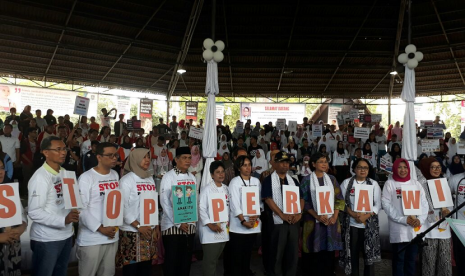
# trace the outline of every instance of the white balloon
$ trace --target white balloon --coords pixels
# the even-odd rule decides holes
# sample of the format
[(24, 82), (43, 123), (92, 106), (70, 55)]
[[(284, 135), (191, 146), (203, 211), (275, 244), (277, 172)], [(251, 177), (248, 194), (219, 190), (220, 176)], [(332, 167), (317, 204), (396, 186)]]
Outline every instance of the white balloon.
[(416, 46), (412, 44), (410, 44), (406, 46), (405, 51), (407, 54), (416, 52)]
[(225, 47), (225, 43), (223, 41), (219, 40), (215, 42), (215, 46), (217, 46), (218, 50), (219, 51), (223, 51)]
[(207, 61), (209, 61), (213, 59), (214, 55), (214, 53), (209, 49), (208, 49), (204, 51), (202, 57), (203, 55), (203, 58)]
[(213, 40), (209, 38), (208, 38), (204, 40), (203, 45), (205, 49), (210, 50), (213, 45), (215, 44)]
[(218, 63), (222, 61), (224, 58), (224, 56), (222, 52), (220, 51), (218, 51), (214, 53), (213, 56), (214, 61)]
[(415, 51), (415, 59), (419, 62), (423, 60), (424, 56), (422, 52), (417, 51), (416, 53)]
[(418, 65), (418, 61), (415, 59), (410, 59), (407, 63), (408, 68), (413, 69), (417, 67)]
[(407, 63), (409, 59), (408, 60), (408, 55), (406, 53), (402, 53), (402, 54), (398, 56), (398, 59), (399, 63), (405, 64), (406, 63)]

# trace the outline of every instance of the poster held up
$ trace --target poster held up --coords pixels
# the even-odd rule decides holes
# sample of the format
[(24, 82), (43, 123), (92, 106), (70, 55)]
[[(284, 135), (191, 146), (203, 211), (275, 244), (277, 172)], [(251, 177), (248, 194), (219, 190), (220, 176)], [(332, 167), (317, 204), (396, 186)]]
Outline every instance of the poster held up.
[(227, 222), (229, 221), (229, 210), (227, 207), (226, 194), (222, 193), (213, 193), (208, 195), (209, 217), (212, 223), (216, 223)]
[(19, 194), (18, 183), (9, 183), (0, 185), (0, 228), (9, 227), (22, 224), (22, 207)]
[(316, 189), (316, 198), (318, 211), (318, 215), (330, 215), (334, 214), (334, 191), (328, 186), (317, 186)]
[(158, 197), (158, 193), (155, 191), (146, 191), (141, 193), (140, 198), (140, 220), (139, 222), (141, 226), (154, 226), (159, 225), (158, 216), (159, 218), (158, 201), (157, 203)]
[(286, 214), (300, 214), (301, 212), (300, 199), (300, 193), (299, 188), (298, 186), (284, 185), (282, 186), (283, 204), (283, 209), (284, 207), (283, 213)]
[(78, 181), (76, 180), (76, 176), (74, 171), (60, 170), (60, 176), (62, 180), (63, 196), (64, 203), (65, 205), (65, 209), (76, 209), (83, 208)]
[(122, 198), (122, 194), (120, 190), (116, 189), (112, 190), (108, 190), (105, 192), (104, 203), (103, 223), (102, 223), (104, 227), (115, 226), (119, 226), (123, 225), (123, 220), (124, 206)]
[(251, 186), (249, 187), (242, 187), (242, 192), (241, 199), (243, 212), (243, 216), (259, 216), (260, 214), (260, 204), (259, 187), (257, 186)]

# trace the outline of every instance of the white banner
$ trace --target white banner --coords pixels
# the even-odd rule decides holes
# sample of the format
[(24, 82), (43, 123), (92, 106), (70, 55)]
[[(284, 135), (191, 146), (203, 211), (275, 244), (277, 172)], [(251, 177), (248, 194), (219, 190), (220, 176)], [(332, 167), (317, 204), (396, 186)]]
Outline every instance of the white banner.
[(159, 224), (158, 219), (159, 215), (158, 204), (157, 199), (158, 201), (158, 193), (155, 191), (143, 191), (140, 195), (140, 220), (139, 222), (141, 226), (155, 226)]
[(370, 128), (365, 128), (355, 127), (354, 130), (354, 138), (368, 139), (369, 137), (370, 132)]
[(123, 225), (123, 214), (124, 208), (121, 191), (116, 189), (117, 190), (107, 190), (105, 193), (104, 202), (103, 219), (103, 223), (102, 223), (104, 227), (115, 226), (119, 226)]
[(334, 214), (334, 193), (330, 186), (317, 186), (316, 189), (316, 198), (318, 211), (318, 215), (330, 215)]
[(354, 208), (354, 212), (373, 212), (373, 185), (365, 185), (355, 184), (357, 185), (353, 185), (355, 194)]
[(402, 194), (402, 204), (403, 212), (405, 216), (412, 215), (420, 215), (422, 214), (421, 207), (421, 203), (420, 190), (418, 186), (414, 185), (403, 185), (401, 186)]
[(256, 216), (260, 215), (260, 202), (259, 187), (257, 186), (254, 186), (250, 187), (242, 187), (242, 197), (241, 197), (243, 216)]
[(196, 139), (203, 140), (203, 137), (204, 129), (198, 128), (191, 126), (190, 129), (189, 133), (189, 137), (195, 138)]
[(429, 190), (434, 208), (453, 207), (454, 205), (451, 192), (446, 178), (439, 178), (441, 179), (436, 179), (428, 180), (428, 184)]
[(305, 104), (275, 103), (241, 103), (241, 116), (240, 120), (245, 122), (247, 119), (251, 119), (253, 123), (259, 122), (263, 125), (268, 124), (269, 121), (274, 122), (278, 119), (285, 118), (289, 121), (294, 121), (301, 122), (305, 116), (306, 106)]
[(18, 183), (9, 183), (7, 184), (1, 184), (0, 187), (0, 228), (9, 227), (22, 224), (22, 212), (21, 214), (22, 207), (19, 195)]
[(300, 191), (298, 186), (284, 185), (282, 185), (283, 203), (283, 213), (286, 214), (300, 214), (301, 212), (300, 199)]
[(428, 139), (422, 139), (421, 142), (422, 150), (423, 154), (425, 152), (436, 152), (440, 151), (440, 149), (439, 140), (437, 139), (432, 140)]
[(117, 98), (117, 109), (119, 114), (123, 114), (125, 115), (125, 119), (130, 119), (130, 110), (131, 108), (130, 99), (129, 97), (119, 96)]
[(82, 200), (81, 199), (79, 186), (76, 177), (75, 172), (71, 171), (61, 170), (60, 172), (60, 176), (62, 180), (63, 194), (63, 198), (65, 206), (65, 209), (76, 209), (83, 208)]
[(212, 193), (208, 195), (209, 217), (211, 222), (213, 223), (228, 222), (229, 220), (229, 210), (227, 204), (226, 198), (226, 194), (222, 193)]

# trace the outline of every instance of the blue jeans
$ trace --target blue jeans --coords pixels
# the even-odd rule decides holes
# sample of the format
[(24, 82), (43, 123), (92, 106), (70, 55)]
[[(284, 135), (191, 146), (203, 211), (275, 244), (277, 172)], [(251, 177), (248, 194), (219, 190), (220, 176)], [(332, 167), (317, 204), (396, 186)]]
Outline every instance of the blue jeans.
[(415, 263), (418, 252), (418, 244), (412, 244), (405, 250), (400, 253), (396, 253), (405, 247), (409, 243), (406, 242), (402, 243), (392, 243), (392, 276), (415, 276), (416, 263)]
[(31, 240), (31, 250), (33, 251), (32, 262), (33, 269), (32, 270), (34, 276), (63, 276), (67, 275), (68, 263), (72, 246), (72, 237), (65, 240), (49, 242), (40, 242)]

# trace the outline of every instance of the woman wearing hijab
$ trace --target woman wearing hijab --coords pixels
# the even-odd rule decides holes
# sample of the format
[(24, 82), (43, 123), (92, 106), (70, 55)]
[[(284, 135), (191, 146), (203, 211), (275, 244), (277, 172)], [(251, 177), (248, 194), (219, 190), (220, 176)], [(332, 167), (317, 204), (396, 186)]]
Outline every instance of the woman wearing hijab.
[[(311, 174), (312, 171), (310, 167), (310, 158), (309, 156), (305, 156), (303, 159), (303, 164), (300, 173), (301, 178), (303, 178)], [(303, 179), (299, 179), (300, 181)]]
[[(0, 275), (21, 275), (21, 247), (20, 236), (23, 234), (27, 227), (27, 218), (22, 206), (21, 205), (22, 224), (17, 226), (7, 227), (11, 229), (3, 228), (0, 227)], [(6, 182), (6, 173), (4, 164), (3, 159), (0, 159), (0, 185)]]
[(192, 173), (195, 176), (196, 180), (197, 188), (198, 192), (199, 192), (201, 184), (203, 165), (203, 161), (202, 157), (200, 153), (200, 150), (198, 145), (194, 145), (191, 149), (191, 154), (192, 158), (191, 160), (191, 164), (188, 170), (188, 172)]
[(349, 172), (349, 160), (350, 156), (347, 151), (347, 150), (344, 149), (344, 145), (342, 141), (338, 141), (336, 150), (333, 154), (332, 164), (334, 168), (336, 171), (336, 177), (337, 181), (341, 183), (346, 179)]
[(231, 159), (230, 153), (228, 152), (224, 152), (222, 156), (222, 160), (221, 160), (225, 169), (225, 170), (231, 167), (233, 167), (233, 163)]
[(319, 153), (323, 154), (327, 159), (328, 163), (331, 163), (331, 156), (328, 151), (327, 153), (327, 148), (325, 144), (321, 144), (319, 147), (318, 152)]
[[(448, 157), (452, 157), (457, 154), (457, 145), (456, 140), (455, 138), (451, 138), (447, 144), (449, 148), (447, 154)], [(449, 162), (451, 162), (451, 159), (449, 159)]]
[(264, 171), (268, 170), (268, 162), (265, 157), (265, 155), (263, 149), (258, 149), (255, 156), (252, 160), (252, 168), (253, 176), (260, 178), (261, 173)]
[[(339, 211), (343, 211), (345, 207), (345, 203), (337, 180), (331, 175), (326, 174), (328, 167), (328, 162), (325, 155), (316, 152), (310, 159), (314, 171), (308, 176), (303, 179), (300, 187), (304, 197), (305, 203), (303, 213), (304, 222), (303, 225), (303, 250), (302, 259), (308, 269), (304, 270), (305, 275), (320, 275), (325, 276), (334, 275), (334, 265), (335, 251), (344, 249), (341, 239), (341, 227), (338, 218)], [(334, 198), (334, 215), (318, 215), (317, 195), (316, 190), (316, 186), (326, 186), (333, 190)]]
[(454, 155), (451, 160), (451, 162), (448, 168), (446, 174), (448, 180), (449, 178), (450, 180), (451, 176), (465, 172), (465, 169), (461, 160), (461, 157), (458, 155)]
[[(370, 164), (374, 169), (377, 166), (376, 161), (377, 160), (376, 153), (372, 151), (371, 145), (372, 144), (367, 141), (364, 145), (363, 147), (362, 154), (363, 158), (368, 160), (371, 164)], [(371, 175), (370, 177), (372, 177)]]
[(292, 155), (297, 156), (298, 152), (298, 148), (293, 139), (289, 139), (289, 143), (288, 144), (283, 150), (290, 155)]
[(391, 131), (392, 134), (396, 134), (397, 135), (397, 139), (400, 141), (402, 141), (402, 139), (403, 135), (402, 137), (403, 132), (401, 126), (400, 128), (400, 123), (401, 122), (397, 121)]
[(124, 167), (124, 171), (125, 175), (121, 178), (120, 183), (123, 194), (124, 209), (124, 219), (123, 226), (120, 226), (118, 250), (116, 258), (117, 267), (123, 268), (123, 275), (151, 275), (152, 264), (152, 260), (156, 258), (157, 243), (160, 236), (160, 229), (159, 225), (145, 226), (141, 226), (140, 209), (140, 199), (144, 192), (156, 191), (155, 183), (153, 179), (153, 171), (151, 163), (150, 150), (138, 148), (133, 150), (128, 157)]
[[(224, 153), (227, 152), (229, 153), (230, 151), (228, 143), (226, 140), (220, 140), (220, 142), (218, 148), (218, 154), (219, 156), (223, 156)], [(226, 134), (225, 136), (223, 133), (222, 138), (226, 139)]]
[(166, 173), (172, 169), (172, 163), (168, 155), (168, 152), (165, 146), (160, 153), (160, 155), (154, 161), (155, 182), (157, 188), (157, 192), (159, 192), (161, 180)]
[[(381, 209), (381, 190), (377, 182), (369, 177), (369, 173), (373, 170), (371, 162), (368, 160), (359, 158), (354, 161), (352, 165), (352, 169), (356, 175), (345, 180), (341, 185), (341, 189), (346, 205), (346, 210), (343, 215), (342, 222), (342, 239), (345, 246), (341, 253), (340, 264), (344, 269), (346, 275), (359, 275), (359, 251), (362, 251), (365, 263), (364, 272), (365, 276), (375, 275), (374, 263), (381, 261), (381, 257), (378, 214)], [(355, 185), (369, 185), (373, 186), (373, 207), (372, 212), (366, 213), (354, 212), (355, 198)]]
[[(415, 237), (420, 229), (426, 229), (423, 225), (426, 219), (428, 211), (428, 203), (426, 199), (425, 192), (420, 183), (416, 180), (410, 178), (410, 167), (408, 161), (402, 158), (398, 158), (393, 164), (392, 175), (392, 179), (388, 179), (383, 187), (382, 196), (382, 205), (388, 217), (389, 225), (390, 242), (392, 247), (393, 256), (392, 261), (392, 266), (393, 276), (402, 275), (406, 275), (415, 276), (415, 261), (418, 251), (418, 244), (412, 244), (402, 252), (398, 252), (402, 249)], [(418, 216), (404, 215), (402, 204), (402, 188), (408, 185), (420, 190), (420, 201), (422, 214)]]
[(129, 155), (133, 146), (131, 142), (131, 138), (128, 136), (124, 136), (123, 139), (123, 141), (118, 149), (119, 156), (121, 161), (124, 161)]
[[(451, 251), (451, 232), (448, 223), (445, 221), (426, 234), (426, 241), (428, 246), (423, 247), (422, 256), (422, 276), (452, 276)], [(427, 181), (430, 180), (442, 178), (442, 166), (433, 156), (420, 161), (420, 169), (423, 177), (418, 176), (418, 180), (422, 185), (425, 192), (428, 203), (428, 215), (424, 225), (426, 230), (440, 219), (448, 215), (453, 208), (453, 205), (448, 207), (440, 208), (434, 208), (432, 201), (429, 187)]]

